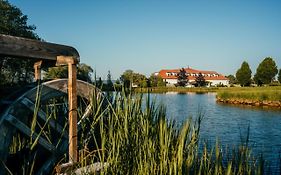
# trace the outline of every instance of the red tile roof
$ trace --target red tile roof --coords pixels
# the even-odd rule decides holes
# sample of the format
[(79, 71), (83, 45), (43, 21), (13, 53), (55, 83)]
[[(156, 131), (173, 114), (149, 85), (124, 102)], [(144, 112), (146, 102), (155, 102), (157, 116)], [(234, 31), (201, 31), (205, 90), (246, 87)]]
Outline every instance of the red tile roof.
[[(208, 71), (198, 70), (190, 68), (185, 68), (185, 70), (187, 73), (188, 74), (197, 74), (201, 73), (205, 75), (204, 77), (206, 81), (211, 80), (229, 80), (226, 77), (221, 74), (220, 74), (215, 71)], [(175, 74), (179, 72), (181, 70), (179, 69), (163, 69), (165, 70), (160, 70), (158, 75), (163, 79), (177, 79), (177, 76), (175, 75), (169, 75), (168, 77), (167, 73), (173, 73)], [(196, 78), (196, 76), (193, 76), (189, 75), (188, 78), (190, 80), (195, 80)], [(210, 74), (211, 75), (215, 74), (217, 76), (206, 76), (206, 74)]]

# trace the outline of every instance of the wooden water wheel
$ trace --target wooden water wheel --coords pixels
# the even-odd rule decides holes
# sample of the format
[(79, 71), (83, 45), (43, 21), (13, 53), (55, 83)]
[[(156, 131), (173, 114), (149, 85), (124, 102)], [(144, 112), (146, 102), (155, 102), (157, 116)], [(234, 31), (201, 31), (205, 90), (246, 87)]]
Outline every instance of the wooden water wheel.
[[(21, 165), (13, 163), (13, 155), (9, 153), (13, 147), (13, 143), (18, 136), (24, 137), (28, 140), (33, 140), (33, 143), (37, 142), (36, 147), (32, 149), (41, 157), (36, 157), (35, 163), (40, 164), (36, 172), (39, 174), (44, 174), (49, 172), (63, 155), (67, 152), (68, 148), (68, 108), (67, 95), (68, 83), (68, 79), (58, 79), (56, 80), (46, 82), (26, 92), (12, 103), (1, 116), (0, 131), (2, 137), (0, 140), (0, 147), (7, 149), (1, 153), (7, 153), (2, 155), (1, 154), (1, 159), (7, 161), (7, 168), (16, 168)], [(93, 96), (97, 96), (92, 93), (99, 93), (96, 95), (100, 96), (101, 94), (93, 85), (77, 80), (78, 109), (78, 133), (81, 128), (82, 121), (86, 119), (91, 113)], [(36, 123), (32, 127), (33, 119)], [(16, 147), (15, 149), (20, 149)]]
[[(77, 138), (82, 127), (83, 120), (89, 116), (92, 110), (92, 101), (101, 96), (101, 92), (97, 90), (94, 86), (82, 81), (76, 80), (76, 66), (79, 62), (79, 54), (73, 47), (38, 41), (22, 38), (9, 36), (0, 34), (0, 56), (16, 57), (20, 59), (29, 58), (34, 59), (36, 62), (34, 66), (35, 70), (35, 79), (39, 82), (41, 77), (40, 70), (41, 66), (68, 65), (68, 79), (59, 79), (43, 83), (27, 91), (17, 98), (3, 110), (1, 108), (0, 121), (0, 174), (4, 174), (10, 166), (20, 169), (17, 163), (25, 159), (24, 155), (28, 154), (27, 158), (36, 160), (28, 167), (36, 167), (33, 173), (40, 174), (44, 174), (49, 173), (60, 158), (68, 152), (67, 158), (71, 164), (78, 161), (78, 149), (79, 144)], [(24, 152), (24, 145), (28, 145), (29, 152), (19, 154), (24, 157), (18, 157), (10, 152), (17, 152), (17, 150)], [(18, 146), (13, 146), (14, 142), (19, 142)]]

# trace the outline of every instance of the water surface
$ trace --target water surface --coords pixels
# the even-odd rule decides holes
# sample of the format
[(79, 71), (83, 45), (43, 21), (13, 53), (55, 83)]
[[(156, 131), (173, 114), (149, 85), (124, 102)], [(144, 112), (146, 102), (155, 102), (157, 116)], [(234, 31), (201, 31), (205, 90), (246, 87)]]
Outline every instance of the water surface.
[(250, 127), (249, 140), (250, 145), (253, 149), (253, 153), (257, 155), (262, 152), (273, 168), (280, 164), (279, 158), (279, 152), (281, 152), (281, 110), (251, 107), (225, 105), (216, 103), (215, 93), (198, 94), (194, 93), (179, 94), (177, 93), (168, 93), (164, 94), (152, 94), (152, 97), (156, 97), (158, 103), (165, 104), (167, 111), (167, 115), (169, 119), (174, 119), (180, 126), (188, 117), (193, 116), (194, 119), (197, 116), (199, 111), (205, 113), (201, 128), (201, 141), (206, 140), (214, 144), (218, 139), (224, 147), (231, 147), (239, 145), (241, 141), (245, 141), (247, 136), (248, 127)]

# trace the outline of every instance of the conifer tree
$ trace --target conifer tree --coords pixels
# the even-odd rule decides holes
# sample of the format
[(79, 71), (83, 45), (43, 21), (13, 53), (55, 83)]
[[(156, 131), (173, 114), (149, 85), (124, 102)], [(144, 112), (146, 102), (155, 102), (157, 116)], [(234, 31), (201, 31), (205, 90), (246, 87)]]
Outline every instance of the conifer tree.
[(113, 85), (111, 73), (112, 72), (108, 71), (107, 78), (107, 84), (106, 85), (108, 90), (113, 90)]
[(204, 77), (200, 71), (199, 73), (195, 80), (197, 86), (200, 87), (207, 85), (206, 84), (205, 78)]
[(184, 68), (183, 68), (181, 69), (180, 69), (179, 73), (177, 75), (177, 84), (178, 86), (182, 86), (182, 87), (186, 86), (186, 85), (188, 82), (188, 77)]
[(238, 69), (236, 73), (236, 77), (238, 82), (241, 86), (249, 86), (251, 83), (251, 74), (252, 72), (250, 68), (248, 63), (245, 61), (244, 61), (241, 66), (240, 69)]

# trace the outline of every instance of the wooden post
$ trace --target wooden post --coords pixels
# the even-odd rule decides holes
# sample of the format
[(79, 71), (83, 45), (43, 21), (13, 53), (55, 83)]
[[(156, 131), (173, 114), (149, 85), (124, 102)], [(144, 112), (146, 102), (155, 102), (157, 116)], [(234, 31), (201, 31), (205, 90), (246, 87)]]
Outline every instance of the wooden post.
[(77, 70), (76, 66), (77, 62), (73, 57), (65, 56), (59, 56), (58, 55), (56, 64), (57, 66), (62, 65), (68, 65), (68, 89), (69, 117), (69, 163), (74, 163), (78, 161), (77, 136)]
[(77, 71), (76, 64), (68, 63), (68, 91), (69, 111), (69, 161), (74, 163), (78, 161), (77, 148), (77, 81), (76, 83), (77, 75), (76, 76)]
[(34, 65), (34, 70), (35, 70), (34, 74), (35, 78), (34, 77), (35, 81), (37, 81), (41, 80), (41, 69), (42, 59), (41, 61), (35, 62)]

